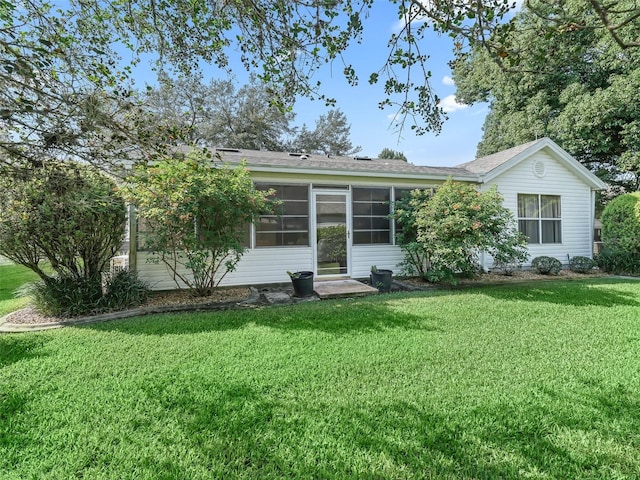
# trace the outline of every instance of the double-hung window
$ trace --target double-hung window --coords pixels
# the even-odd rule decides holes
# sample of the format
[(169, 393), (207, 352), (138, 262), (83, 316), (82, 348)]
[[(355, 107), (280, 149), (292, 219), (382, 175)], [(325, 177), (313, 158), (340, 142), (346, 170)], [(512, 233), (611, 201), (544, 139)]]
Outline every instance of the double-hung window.
[(518, 194), (518, 225), (519, 231), (527, 237), (529, 244), (558, 244), (562, 242), (561, 214), (561, 203), (560, 196), (552, 195), (526, 194)]
[(280, 202), (273, 215), (262, 215), (256, 225), (256, 247), (303, 246), (309, 246), (309, 185), (290, 185), (256, 184), (256, 188), (264, 190), (274, 189), (276, 197)]

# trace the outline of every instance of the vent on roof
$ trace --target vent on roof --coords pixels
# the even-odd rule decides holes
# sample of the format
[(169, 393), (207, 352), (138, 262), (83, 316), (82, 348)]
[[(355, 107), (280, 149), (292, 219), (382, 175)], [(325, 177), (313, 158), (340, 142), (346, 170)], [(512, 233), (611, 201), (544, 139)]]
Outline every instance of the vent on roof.
[(304, 157), (308, 158), (309, 155), (305, 152), (289, 152), (289, 156), (296, 157)]
[(240, 151), (239, 149), (222, 147), (217, 147), (215, 150), (218, 152), (224, 152), (235, 153), (239, 153)]
[(356, 156), (355, 155), (354, 160), (361, 161), (371, 161), (372, 159), (370, 157), (366, 156)]

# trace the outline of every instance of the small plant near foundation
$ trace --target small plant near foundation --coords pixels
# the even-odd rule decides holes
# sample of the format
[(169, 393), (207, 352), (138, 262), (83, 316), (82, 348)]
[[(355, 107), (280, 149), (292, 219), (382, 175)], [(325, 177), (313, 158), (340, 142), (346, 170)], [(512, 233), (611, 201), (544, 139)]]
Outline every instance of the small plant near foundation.
[(561, 262), (557, 259), (552, 257), (544, 256), (540, 256), (533, 259), (531, 264), (533, 269), (537, 272), (544, 275), (557, 275), (562, 268)]

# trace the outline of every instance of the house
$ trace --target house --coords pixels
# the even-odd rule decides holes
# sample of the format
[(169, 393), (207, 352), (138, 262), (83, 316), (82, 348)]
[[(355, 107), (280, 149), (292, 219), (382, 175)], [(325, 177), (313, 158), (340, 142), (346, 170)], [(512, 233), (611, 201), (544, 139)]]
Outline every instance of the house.
[[(395, 244), (395, 223), (389, 219), (390, 203), (412, 189), (432, 189), (450, 178), (455, 181), (476, 184), (481, 191), (495, 186), (504, 198), (504, 203), (516, 216), (520, 230), (528, 236), (530, 259), (543, 255), (553, 256), (566, 264), (571, 256), (592, 256), (594, 223), (595, 192), (607, 186), (550, 139), (544, 138), (454, 167), (417, 166), (400, 160), (330, 157), (313, 154), (217, 149), (224, 163), (236, 164), (244, 160), (258, 188), (273, 188), (282, 203), (282, 215), (263, 216), (256, 225), (247, 226), (246, 235), (247, 250), (235, 270), (224, 278), (222, 285), (268, 284), (288, 281), (287, 271), (311, 270), (319, 278), (367, 278), (372, 266), (396, 270), (403, 257), (400, 247)], [(150, 253), (138, 248), (134, 234), (131, 239), (129, 265), (156, 289), (176, 288), (173, 279), (162, 264), (149, 262)], [(487, 254), (480, 259), (484, 269), (490, 269), (493, 262)]]

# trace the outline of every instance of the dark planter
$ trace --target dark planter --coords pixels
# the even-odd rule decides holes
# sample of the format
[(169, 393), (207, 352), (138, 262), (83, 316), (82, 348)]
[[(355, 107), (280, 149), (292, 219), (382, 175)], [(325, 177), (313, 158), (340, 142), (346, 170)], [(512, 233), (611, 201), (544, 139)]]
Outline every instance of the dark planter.
[(291, 278), (292, 283), (294, 291), (296, 296), (301, 297), (307, 297), (313, 295), (314, 285), (314, 273), (310, 271), (303, 271), (299, 272), (295, 272)]
[(380, 269), (376, 271), (372, 271), (370, 277), (371, 285), (376, 288), (381, 292), (388, 292), (391, 290), (392, 278), (393, 271), (384, 269)]

